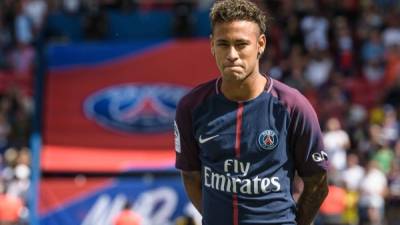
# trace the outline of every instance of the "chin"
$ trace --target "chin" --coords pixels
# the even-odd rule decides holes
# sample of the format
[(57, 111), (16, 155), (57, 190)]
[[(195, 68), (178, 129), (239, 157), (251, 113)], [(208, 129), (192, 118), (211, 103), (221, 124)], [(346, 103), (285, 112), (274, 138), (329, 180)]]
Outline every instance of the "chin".
[(223, 79), (227, 81), (241, 81), (245, 79), (246, 77), (246, 75), (245, 74), (229, 73), (230, 74), (226, 73), (224, 74), (223, 75)]
[(242, 72), (236, 71), (225, 71), (225, 73), (223, 73), (223, 78), (228, 81), (240, 81), (245, 79), (246, 78), (246, 74)]

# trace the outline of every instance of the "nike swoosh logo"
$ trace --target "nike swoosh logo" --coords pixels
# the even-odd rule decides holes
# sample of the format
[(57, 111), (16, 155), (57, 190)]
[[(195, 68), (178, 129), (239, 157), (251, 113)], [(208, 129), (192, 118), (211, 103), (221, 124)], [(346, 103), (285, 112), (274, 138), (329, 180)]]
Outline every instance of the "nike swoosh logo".
[(220, 135), (216, 135), (206, 138), (203, 139), (201, 135), (200, 135), (199, 139), (199, 143), (202, 144), (203, 144), (219, 136)]

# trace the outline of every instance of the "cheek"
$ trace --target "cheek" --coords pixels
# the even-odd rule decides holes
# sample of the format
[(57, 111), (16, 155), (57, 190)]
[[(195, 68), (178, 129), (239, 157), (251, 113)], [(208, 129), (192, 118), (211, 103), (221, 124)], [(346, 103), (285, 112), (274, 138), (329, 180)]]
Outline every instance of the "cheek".
[(222, 69), (224, 61), (224, 58), (222, 56), (218, 55), (214, 55), (214, 58), (216, 62), (217, 67), (220, 69)]
[(251, 52), (247, 53), (242, 55), (244, 56), (241, 57), (244, 63), (248, 66), (252, 66), (256, 64), (257, 63), (258, 63), (257, 55), (256, 51), (255, 53)]
[(217, 54), (218, 55), (214, 55), (214, 58), (217, 64), (219, 65), (221, 61), (221, 57)]
[(215, 56), (214, 56), (218, 64), (223, 64), (224, 60), (226, 59), (225, 54), (221, 53), (223, 52), (218, 52), (218, 54), (217, 52)]

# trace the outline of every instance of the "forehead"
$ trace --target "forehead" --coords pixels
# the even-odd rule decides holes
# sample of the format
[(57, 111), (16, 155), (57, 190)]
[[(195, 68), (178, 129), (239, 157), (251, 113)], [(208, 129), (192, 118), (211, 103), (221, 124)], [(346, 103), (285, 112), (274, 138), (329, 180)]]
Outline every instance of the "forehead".
[(213, 29), (213, 37), (215, 40), (222, 39), (251, 39), (258, 36), (260, 32), (258, 25), (254, 22), (250, 21), (241, 20), (237, 21), (225, 22), (215, 24), (214, 28)]

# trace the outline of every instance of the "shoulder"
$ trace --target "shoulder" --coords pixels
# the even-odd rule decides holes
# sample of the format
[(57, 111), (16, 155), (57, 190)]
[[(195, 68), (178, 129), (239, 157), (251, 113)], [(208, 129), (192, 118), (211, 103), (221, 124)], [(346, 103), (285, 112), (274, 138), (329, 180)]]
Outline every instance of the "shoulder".
[(277, 98), (280, 103), (284, 105), (287, 110), (290, 114), (298, 112), (314, 112), (314, 109), (304, 95), (301, 94), (298, 90), (287, 85), (277, 80), (271, 78), (272, 85), (271, 92), (272, 95)]
[(217, 83), (218, 79), (214, 79), (200, 84), (195, 87), (184, 96), (182, 98), (179, 102), (178, 105), (178, 109), (184, 108), (191, 109), (195, 108), (197, 106), (203, 102), (210, 96), (216, 93), (217, 87)]

